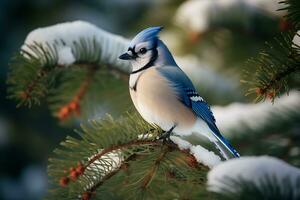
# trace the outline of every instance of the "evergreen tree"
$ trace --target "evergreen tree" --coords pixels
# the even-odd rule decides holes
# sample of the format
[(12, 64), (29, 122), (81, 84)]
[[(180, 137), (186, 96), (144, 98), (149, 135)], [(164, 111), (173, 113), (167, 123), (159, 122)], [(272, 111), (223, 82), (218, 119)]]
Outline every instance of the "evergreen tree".
[[(286, 5), (284, 9), (288, 10), (288, 14), (286, 16), (286, 20), (292, 24), (291, 30), (280, 34), (270, 43), (266, 43), (265, 50), (261, 51), (258, 56), (249, 60), (247, 64), (250, 66), (256, 66), (256, 71), (253, 77), (248, 73), (245, 74), (246, 80), (241, 81), (250, 85), (247, 95), (254, 93), (257, 95), (256, 101), (260, 101), (268, 98), (274, 101), (275, 97), (280, 96), (283, 92), (287, 92), (293, 88), (299, 89), (300, 53), (300, 44), (298, 39), (299, 35), (300, 21), (300, 4), (298, 0), (282, 1), (279, 3)], [(251, 76), (251, 80), (247, 79)]]
[[(211, 158), (220, 158), (213, 153), (206, 150), (200, 155), (191, 148), (184, 148), (182, 142), (177, 142), (174, 138), (169, 141), (163, 142), (157, 138), (163, 131), (143, 121), (140, 116), (132, 111), (122, 117), (115, 119), (109, 116), (104, 119), (85, 122), (81, 129), (76, 131), (79, 137), (67, 137), (55, 151), (53, 156), (49, 160), (48, 170), (50, 185), (47, 199), (197, 199), (201, 198), (212, 199), (245, 199), (249, 198), (282, 199), (294, 198), (294, 187), (289, 187), (286, 192), (279, 192), (280, 184), (268, 177), (263, 177), (263, 191), (252, 182), (248, 182), (242, 179), (224, 180), (230, 187), (239, 189), (232, 191), (225, 188), (214, 192), (208, 191), (206, 186), (207, 174), (210, 169)], [(101, 30), (90, 24), (82, 22), (75, 22), (67, 24), (56, 25), (51, 28), (32, 32), (27, 38), (25, 44), (12, 60), (8, 79), (9, 91), (9, 97), (17, 101), (19, 106), (25, 105), (30, 107), (45, 100), (55, 116), (63, 123), (71, 119), (88, 119), (91, 112), (91, 105), (99, 102), (119, 114), (117, 107), (126, 107), (130, 104), (129, 97), (120, 92), (127, 89), (129, 65), (116, 59), (128, 44), (128, 40)], [(296, 0), (282, 2), (287, 5), (288, 13), (287, 18), (293, 25), (294, 29), (277, 37), (259, 57), (250, 61), (249, 65), (258, 67), (253, 81), (245, 80), (252, 88), (248, 90), (257, 94), (257, 101), (268, 97), (272, 100), (290, 88), (298, 88), (299, 62), (300, 45), (292, 41), (300, 24), (300, 5)], [(43, 35), (44, 31), (58, 33), (61, 27), (74, 30), (73, 34), (52, 38), (46, 37), (36, 41), (37, 35)], [(76, 34), (82, 29), (86, 31), (82, 34)], [(297, 113), (292, 118), (300, 118)], [(208, 155), (208, 159), (203, 158)]]

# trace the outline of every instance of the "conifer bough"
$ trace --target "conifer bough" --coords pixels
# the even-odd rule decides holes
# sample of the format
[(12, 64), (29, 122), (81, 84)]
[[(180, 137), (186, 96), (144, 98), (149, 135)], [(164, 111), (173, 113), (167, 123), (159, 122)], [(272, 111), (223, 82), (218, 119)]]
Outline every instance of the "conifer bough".
[[(67, 137), (49, 161), (48, 172), (50, 180), (48, 199), (168, 199), (196, 199), (200, 197), (213, 198), (213, 194), (206, 191), (206, 175), (210, 167), (217, 165), (221, 160), (218, 156), (200, 146), (194, 146), (173, 137), (171, 141), (164, 144), (156, 138), (162, 131), (151, 126), (135, 115), (129, 115), (116, 121), (111, 118), (99, 121), (92, 121), (83, 127), (83, 131), (79, 132), (80, 138)], [(94, 82), (98, 86), (103, 84), (103, 79), (110, 80), (113, 76), (118, 81), (120, 77), (126, 79), (130, 68), (126, 63), (116, 59), (127, 45), (128, 41), (120, 37), (107, 33), (88, 23), (80, 22), (67, 23), (33, 31), (28, 37), (20, 52), (13, 61), (8, 82), (10, 86), (9, 91), (10, 97), (19, 100), (19, 104), (31, 105), (40, 103), (41, 98), (50, 95), (48, 99), (55, 114), (63, 121), (73, 115), (81, 114), (81, 108), (82, 102), (89, 93), (95, 93)], [(241, 190), (230, 193), (233, 200), (239, 192), (245, 194), (253, 185), (252, 181), (243, 184), (234, 178), (234, 185), (242, 185)], [(299, 46), (291, 45), (292, 35), (283, 43), (278, 42), (283, 47), (290, 48), (294, 51), (299, 52)], [(288, 63), (298, 63), (298, 54), (292, 54)], [(291, 187), (290, 193), (278, 194), (273, 194), (273, 197), (285, 197), (296, 191)], [(273, 184), (266, 181), (265, 188), (273, 188)], [(106, 75), (110, 75), (109, 79), (105, 79)], [(258, 187), (251, 191), (259, 191)], [(266, 56), (267, 60), (273, 58)], [(272, 77), (276, 82), (278, 78)]]
[(278, 36), (270, 43), (266, 43), (265, 50), (261, 51), (259, 55), (255, 58), (250, 59), (248, 62), (248, 66), (252, 67), (256, 67), (256, 71), (253, 76), (250, 71), (245, 73), (246, 79), (241, 81), (251, 86), (246, 95), (252, 94), (256, 94), (256, 101), (264, 100), (267, 98), (273, 101), (283, 93), (287, 93), (291, 88), (299, 89), (300, 67), (300, 49), (299, 40), (295, 39), (299, 37), (298, 31), (300, 27), (300, 3), (296, 0), (288, 0), (279, 2), (284, 7), (278, 10), (287, 10), (287, 14), (285, 16), (286, 20), (293, 25), (290, 31), (284, 32)]

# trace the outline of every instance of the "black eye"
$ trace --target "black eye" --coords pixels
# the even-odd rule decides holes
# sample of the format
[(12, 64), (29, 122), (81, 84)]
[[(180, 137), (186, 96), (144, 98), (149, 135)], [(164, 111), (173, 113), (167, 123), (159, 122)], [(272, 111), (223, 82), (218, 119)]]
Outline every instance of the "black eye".
[(142, 48), (138, 51), (142, 54), (144, 54), (148, 51), (147, 50), (146, 48)]

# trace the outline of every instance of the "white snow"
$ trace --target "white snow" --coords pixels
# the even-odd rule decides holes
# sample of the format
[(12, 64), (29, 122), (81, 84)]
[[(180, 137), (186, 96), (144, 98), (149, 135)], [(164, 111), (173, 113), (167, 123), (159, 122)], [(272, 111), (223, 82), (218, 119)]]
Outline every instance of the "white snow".
[(202, 164), (207, 166), (210, 168), (211, 168), (217, 165), (221, 162), (221, 158), (213, 152), (206, 149), (199, 145), (195, 145), (195, 146), (189, 143), (188, 141), (184, 140), (177, 136), (171, 136), (170, 138), (174, 143), (178, 145), (179, 149), (184, 150), (189, 150), (190, 154), (191, 154), (194, 156), (198, 163), (202, 163)]
[(176, 145), (177, 143), (178, 148), (181, 150), (187, 150), (191, 148), (192, 146), (188, 141), (184, 140), (179, 137), (175, 136), (170, 136), (170, 138)]
[[(123, 161), (122, 153), (120, 150), (116, 150), (116, 151), (111, 152), (104, 155), (99, 159), (90, 164), (86, 169), (84, 175), (89, 177), (90, 178), (88, 179), (93, 178), (96, 183), (99, 179), (99, 177), (102, 177), (106, 175), (110, 172), (120, 167)], [(90, 184), (85, 186), (86, 188), (87, 189), (88, 189), (94, 185), (94, 182), (91, 181)], [(89, 158), (89, 160), (93, 158), (96, 154)], [(99, 150), (99, 154), (101, 151), (103, 150)]]
[(42, 44), (44, 48), (47, 48), (46, 44), (55, 45), (58, 52), (58, 63), (61, 64), (70, 65), (77, 59), (73, 53), (75, 48), (74, 42), (80, 43), (80, 40), (83, 39), (91, 41), (94, 39), (99, 43), (102, 50), (101, 52), (100, 59), (102, 63), (112, 64), (121, 70), (125, 72), (130, 72), (129, 62), (125, 62), (119, 59), (118, 60), (118, 56), (124, 53), (130, 41), (122, 37), (105, 31), (101, 29), (90, 23), (82, 21), (76, 21), (72, 22), (61, 23), (51, 26), (36, 29), (30, 32), (27, 36), (25, 40), (24, 45), (20, 48), (34, 54), (27, 45), (32, 45), (36, 43)]
[(300, 46), (300, 31), (299, 29), (293, 39), (293, 43), (299, 46)]
[(212, 110), (216, 119), (216, 123), (220, 130), (228, 136), (233, 136), (229, 133), (232, 131), (237, 132), (243, 132), (244, 128), (249, 128), (252, 130), (257, 130), (264, 127), (270, 123), (270, 119), (274, 118), (277, 120), (290, 120), (291, 116), (286, 113), (300, 113), (300, 92), (296, 91), (291, 91), (288, 95), (284, 95), (277, 99), (274, 104), (268, 101), (263, 102), (255, 104), (253, 103), (248, 104), (242, 103), (233, 103), (227, 106), (213, 106)]
[(278, 10), (283, 8), (286, 6), (283, 4), (279, 4), (280, 0), (244, 0), (245, 2), (248, 6), (252, 6), (258, 10), (260, 10), (272, 16), (277, 16), (281, 17), (285, 15), (286, 14), (286, 10)]
[(141, 140), (149, 139), (153, 137), (153, 134), (149, 133), (145, 133), (147, 134), (140, 134), (138, 135), (138, 139)]
[(72, 49), (70, 47), (66, 46), (61, 48), (58, 51), (58, 56), (59, 54), (58, 60), (58, 64), (61, 65), (65, 65), (67, 66), (73, 64), (75, 62), (75, 58), (72, 52)]
[(299, 156), (300, 156), (300, 147), (294, 146), (296, 147), (292, 147), (289, 152), (290, 157), (291, 156), (296, 156), (294, 157)]
[(184, 27), (188, 27), (194, 31), (201, 32), (203, 32), (208, 29), (209, 25), (209, 16), (210, 12), (213, 12), (214, 8), (214, 2), (211, 0), (196, 1), (194, 0), (193, 1), (189, 0), (190, 1), (185, 1), (178, 9), (175, 18), (175, 23), (180, 26)]
[(212, 168), (221, 163), (221, 158), (218, 156), (213, 152), (206, 149), (199, 145), (195, 146), (192, 146), (190, 149), (190, 153), (196, 158), (197, 162), (201, 163), (209, 167), (210, 168)]
[(174, 20), (175, 24), (179, 26), (199, 33), (204, 32), (210, 28), (210, 24), (212, 19), (218, 18), (222, 18), (221, 14), (225, 11), (227, 12), (236, 13), (240, 14), (241, 12), (244, 16), (240, 16), (244, 18), (247, 15), (249, 16), (255, 14), (255, 10), (261, 12), (270, 16), (281, 16), (285, 15), (286, 11), (276, 11), (283, 7), (282, 4), (278, 4), (278, 1), (274, 0), (188, 0), (181, 4), (176, 13)]
[[(117, 57), (124, 52), (129, 42), (128, 40), (116, 35), (107, 32), (87, 22), (81, 21), (63, 23), (43, 28), (39, 28), (28, 34), (22, 49), (34, 53), (25, 45), (31, 45), (36, 42), (41, 44), (46, 47), (46, 43), (53, 45), (55, 43), (59, 55), (57, 62), (62, 65), (69, 65), (75, 62), (77, 58), (74, 53), (74, 41), (78, 41), (83, 38), (95, 39), (104, 51), (101, 51), (101, 62), (111, 64), (121, 70), (128, 73), (131, 69), (129, 62), (124, 62)], [(231, 129), (237, 132), (246, 126), (252, 129), (258, 129), (265, 126), (271, 117), (275, 117), (282, 120), (288, 120), (291, 118), (285, 113), (299, 112), (300, 108), (299, 102), (300, 98), (299, 92), (290, 92), (290, 96), (284, 96), (277, 100), (274, 105), (268, 102), (256, 104), (251, 104), (233, 103), (227, 106), (223, 107), (216, 106), (212, 108), (219, 127), (222, 132), (230, 133)], [(202, 63), (193, 56), (188, 56), (181, 58), (175, 58), (179, 65), (187, 74), (191, 78), (195, 85), (201, 85), (202, 90), (213, 91), (219, 99), (227, 95), (239, 95), (238, 90), (238, 81), (221, 75), (217, 73), (210, 67)], [(232, 0), (225, 2), (227, 6), (230, 5)]]
[(235, 180), (243, 179), (245, 181), (250, 181), (259, 186), (266, 177), (271, 178), (276, 178), (277, 182), (281, 184), (281, 189), (284, 189), (286, 183), (285, 179), (288, 178), (291, 182), (292, 186), (300, 193), (300, 188), (296, 188), (296, 183), (298, 179), (299, 182), (300, 174), (300, 169), (290, 165), (283, 161), (273, 157), (267, 156), (262, 156), (256, 157), (243, 157), (236, 159), (232, 159), (222, 163), (212, 169), (208, 174), (208, 190), (219, 192), (222, 188), (227, 188), (230, 190), (235, 191), (237, 188), (230, 187), (225, 184), (227, 178)]
[[(111, 171), (111, 170), (115, 169), (121, 165), (123, 160), (121, 154), (122, 156), (122, 152), (120, 150), (116, 150), (116, 151), (108, 153), (104, 155), (100, 158), (100, 160), (104, 160), (107, 162), (111, 163), (108, 167), (107, 165), (103, 166), (99, 166), (101, 165), (101, 162), (98, 160), (94, 161), (88, 168), (87, 166), (87, 170)], [(92, 159), (96, 154), (92, 156), (91, 157), (90, 159)], [(102, 150), (98, 151), (101, 152), (101, 151)], [(104, 173), (103, 175), (105, 175)]]
[(183, 3), (178, 9), (175, 16), (175, 24), (176, 24), (183, 27), (187, 27), (192, 30), (198, 32), (204, 32), (209, 28), (210, 24), (210, 19), (219, 15), (223, 9), (227, 9), (232, 7), (232, 6), (241, 2), (242, 1), (232, 0), (188, 0)]

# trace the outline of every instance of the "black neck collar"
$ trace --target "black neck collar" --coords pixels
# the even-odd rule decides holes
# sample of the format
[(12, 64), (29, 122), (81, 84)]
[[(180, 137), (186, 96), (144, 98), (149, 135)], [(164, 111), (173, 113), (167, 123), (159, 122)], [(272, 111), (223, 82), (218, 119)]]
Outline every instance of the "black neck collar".
[(139, 69), (131, 72), (130, 74), (134, 74), (140, 72), (149, 68), (153, 66), (155, 61), (156, 61), (157, 57), (158, 57), (157, 42), (158, 41), (156, 41), (153, 48), (152, 47), (153, 51), (153, 55), (150, 60), (146, 65)]
[[(145, 66), (137, 70), (133, 71), (130, 74), (134, 74), (140, 72), (149, 68), (153, 65), (153, 63), (151, 63), (150, 62), (145, 65)], [(150, 63), (150, 64), (149, 63)]]

